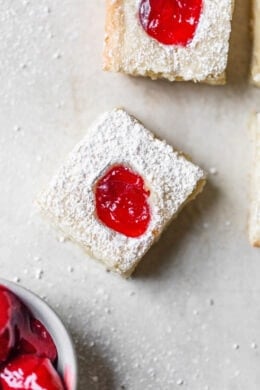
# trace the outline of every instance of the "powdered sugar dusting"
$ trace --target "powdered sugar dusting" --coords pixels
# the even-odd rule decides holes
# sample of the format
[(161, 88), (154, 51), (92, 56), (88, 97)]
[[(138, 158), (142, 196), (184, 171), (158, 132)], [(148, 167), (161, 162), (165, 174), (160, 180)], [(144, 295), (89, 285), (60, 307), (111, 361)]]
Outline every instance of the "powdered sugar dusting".
[[(101, 260), (110, 268), (126, 274), (130, 271), (159, 236), (167, 224), (196, 188), (198, 182), (204, 178), (204, 174), (202, 170), (187, 160), (164, 142), (157, 139), (136, 120), (123, 110), (119, 109), (104, 114), (92, 127), (85, 138), (74, 149), (65, 163), (53, 179), (49, 187), (40, 198), (39, 203), (44, 213), (48, 215), (67, 235), (82, 246), (96, 258)], [(95, 212), (95, 206), (93, 188), (97, 179), (102, 175), (107, 168), (116, 163), (123, 163), (128, 165), (145, 179), (147, 187), (151, 190), (150, 203), (152, 217), (147, 232), (140, 237), (136, 238), (129, 238), (106, 227), (97, 220)]]
[[(124, 29), (121, 33), (121, 39), (116, 40), (122, 44), (115, 45), (110, 52), (110, 56), (119, 60), (111, 62), (114, 68), (109, 70), (120, 71), (135, 75), (149, 76), (153, 78), (162, 77), (172, 80), (179, 79), (201, 81), (208, 79), (216, 80), (222, 77), (227, 65), (227, 60), (231, 27), (232, 10), (233, 0), (204, 0), (203, 11), (194, 38), (187, 47), (169, 46), (161, 44), (147, 35), (140, 24), (137, 16), (140, 0), (130, 0), (128, 1), (122, 1), (123, 5), (121, 10), (124, 20)], [(119, 31), (114, 31), (113, 34), (118, 35)]]

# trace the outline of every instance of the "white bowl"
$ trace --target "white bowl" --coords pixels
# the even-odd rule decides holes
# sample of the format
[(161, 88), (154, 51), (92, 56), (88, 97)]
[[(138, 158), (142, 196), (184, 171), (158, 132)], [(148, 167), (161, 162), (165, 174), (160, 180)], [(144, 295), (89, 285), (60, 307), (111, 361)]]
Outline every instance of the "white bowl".
[(19, 297), (29, 309), (35, 318), (41, 321), (51, 335), (57, 348), (58, 356), (58, 371), (62, 378), (63, 378), (68, 390), (77, 390), (77, 360), (72, 340), (68, 332), (58, 316), (42, 299), (30, 291), (12, 282), (0, 278), (0, 285), (6, 286), (9, 290)]

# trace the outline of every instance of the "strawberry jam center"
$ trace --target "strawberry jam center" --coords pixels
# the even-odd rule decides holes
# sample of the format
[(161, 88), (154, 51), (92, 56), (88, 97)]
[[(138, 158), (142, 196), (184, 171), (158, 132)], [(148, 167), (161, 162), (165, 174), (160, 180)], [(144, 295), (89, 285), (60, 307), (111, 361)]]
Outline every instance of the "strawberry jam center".
[(148, 227), (151, 217), (149, 205), (147, 201), (150, 194), (149, 190), (145, 188), (145, 184), (143, 178), (128, 167), (123, 165), (115, 165), (106, 172), (104, 176), (99, 179), (96, 185), (95, 191), (96, 205), (96, 212), (99, 219), (108, 227), (116, 231), (129, 237), (138, 237), (145, 233)]
[(148, 35), (165, 45), (176, 45), (185, 47), (193, 40), (201, 14), (203, 0), (141, 0), (139, 11), (139, 18), (142, 26)]

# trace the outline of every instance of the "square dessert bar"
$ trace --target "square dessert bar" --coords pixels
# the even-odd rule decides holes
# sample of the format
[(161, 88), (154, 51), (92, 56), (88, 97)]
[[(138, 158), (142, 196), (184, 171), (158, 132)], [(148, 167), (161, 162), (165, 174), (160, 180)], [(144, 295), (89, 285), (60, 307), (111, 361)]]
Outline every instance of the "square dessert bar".
[(203, 171), (163, 141), (158, 139), (133, 117), (120, 108), (104, 114), (90, 129), (85, 137), (74, 149), (38, 200), (42, 212), (67, 236), (77, 243), (93, 257), (104, 263), (106, 267), (127, 277), (132, 273), (140, 260), (161, 234), (164, 229), (186, 203), (195, 197), (203, 188), (205, 181), (205, 175)]
[(252, 129), (254, 141), (255, 156), (254, 157), (254, 163), (251, 181), (252, 182), (251, 189), (251, 203), (250, 210), (249, 231), (249, 235), (250, 241), (252, 245), (260, 247), (260, 112), (254, 116), (252, 123)]
[(153, 79), (164, 78), (169, 80), (203, 82), (214, 84), (225, 84), (225, 74), (227, 63), (234, 0), (166, 0), (162, 1), (154, 0), (106, 0), (107, 8), (105, 45), (104, 52), (104, 70), (120, 72), (135, 76), (147, 76)]
[(253, 0), (253, 53), (251, 69), (251, 80), (253, 84), (259, 87), (260, 87), (260, 0)]

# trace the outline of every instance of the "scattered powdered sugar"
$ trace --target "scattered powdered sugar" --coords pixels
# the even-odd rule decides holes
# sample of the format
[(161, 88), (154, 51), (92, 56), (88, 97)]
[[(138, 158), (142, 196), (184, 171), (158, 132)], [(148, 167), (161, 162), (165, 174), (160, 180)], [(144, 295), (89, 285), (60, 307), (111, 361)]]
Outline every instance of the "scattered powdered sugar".
[(212, 175), (217, 175), (218, 171), (217, 168), (213, 167), (212, 166), (209, 170), (209, 173)]
[(225, 226), (228, 227), (232, 226), (231, 225), (231, 221), (230, 220), (226, 220), (225, 222)]
[(137, 75), (147, 75), (153, 78), (162, 77), (172, 80), (179, 79), (201, 81), (208, 79), (218, 80), (226, 69), (229, 46), (229, 40), (231, 29), (232, 10), (233, 0), (204, 0), (203, 11), (194, 37), (187, 47), (183, 47), (161, 44), (146, 34), (138, 20), (137, 16), (140, 3), (140, 0), (130, 0), (121, 5), (117, 13), (114, 13), (114, 18), (119, 18), (119, 10), (125, 25), (119, 27), (119, 21), (114, 19), (114, 25), (118, 25), (118, 30), (108, 31), (114, 36), (109, 39), (105, 39), (109, 47), (105, 47), (105, 52), (108, 57), (108, 61), (111, 65), (111, 70), (122, 71), (126, 73)]
[(61, 235), (58, 239), (58, 240), (60, 243), (64, 243), (66, 241), (66, 237), (62, 236)]
[(38, 269), (35, 271), (35, 275), (36, 279), (41, 280), (43, 277), (44, 273), (43, 269)]
[[(39, 203), (42, 211), (68, 236), (96, 258), (102, 260), (108, 267), (124, 274), (128, 274), (158, 237), (169, 222), (176, 214), (196, 188), (199, 181), (204, 179), (204, 173), (201, 169), (190, 162), (164, 142), (157, 139), (136, 120), (121, 109), (117, 109), (103, 115), (92, 127), (85, 138), (76, 146), (65, 163), (54, 177), (48, 189), (40, 196)], [(151, 194), (149, 199), (152, 217), (148, 229), (140, 238), (129, 238), (106, 227), (96, 219), (93, 187), (97, 179), (114, 163), (122, 163), (129, 166), (144, 178)]]

